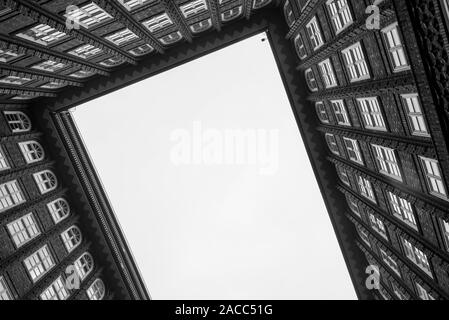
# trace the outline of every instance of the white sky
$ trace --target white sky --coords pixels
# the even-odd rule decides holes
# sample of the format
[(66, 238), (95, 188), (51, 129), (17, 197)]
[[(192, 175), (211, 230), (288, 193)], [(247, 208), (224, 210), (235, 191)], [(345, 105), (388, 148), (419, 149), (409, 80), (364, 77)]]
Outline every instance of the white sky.
[[(148, 287), (154, 299), (356, 299), (355, 293), (311, 167), (268, 42), (261, 42), (261, 34), (212, 54), (80, 106), (73, 113)], [(261, 175), (259, 165), (175, 165), (170, 157), (176, 143), (170, 139), (173, 133), (182, 129), (192, 132), (195, 123), (200, 123), (204, 130), (210, 128), (222, 133), (227, 129), (244, 129), (279, 130), (278, 169), (273, 175)]]

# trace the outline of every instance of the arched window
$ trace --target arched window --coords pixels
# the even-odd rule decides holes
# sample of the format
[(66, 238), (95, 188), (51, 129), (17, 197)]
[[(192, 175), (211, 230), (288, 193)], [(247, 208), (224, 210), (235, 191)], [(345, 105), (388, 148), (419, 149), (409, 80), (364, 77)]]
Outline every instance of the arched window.
[(56, 189), (58, 182), (57, 184), (57, 179), (54, 173), (49, 170), (38, 172), (33, 175), (36, 183), (42, 195), (43, 194), (44, 194)]
[(322, 123), (329, 123), (329, 117), (326, 110), (325, 106), (323, 102), (316, 102), (316, 110), (318, 117)]
[(337, 144), (335, 136), (332, 134), (326, 134), (325, 136), (328, 146), (332, 153), (337, 154), (335, 155), (340, 155), (339, 149)]
[(212, 26), (212, 20), (210, 19), (206, 19), (193, 24), (190, 27), (193, 33), (198, 33), (203, 32), (211, 28)]
[(318, 91), (318, 88), (315, 76), (312, 69), (310, 68), (305, 71), (305, 76), (308, 87), (310, 91), (314, 92)]
[(96, 279), (92, 284), (87, 290), (87, 294), (89, 299), (92, 300), (101, 300), (104, 298), (105, 294), (105, 287), (104, 282), (100, 279)]
[(44, 159), (45, 155), (43, 148), (37, 141), (25, 141), (27, 142), (23, 142), (19, 143), (19, 146), (22, 153), (27, 163), (29, 164), (33, 163), (38, 162)]
[(7, 121), (12, 132), (15, 133), (27, 132), (31, 130), (31, 122), (29, 118), (25, 113), (18, 111), (5, 111), (4, 114)]
[(48, 209), (55, 223), (56, 224), (60, 222), (69, 216), (70, 212), (70, 208), (68, 203), (65, 199), (61, 198), (58, 199), (47, 204)]
[(74, 250), (82, 241), (82, 235), (80, 230), (77, 226), (73, 226), (62, 233), (61, 232), (61, 237), (68, 252), (70, 252)]
[(171, 33), (159, 39), (163, 45), (170, 45), (175, 43), (181, 40), (182, 39), (182, 35), (181, 32), (178, 31)]
[(94, 261), (92, 256), (90, 253), (84, 252), (75, 262), (75, 268), (81, 280), (84, 280), (91, 271), (93, 270), (94, 266)]
[(293, 11), (289, 2), (290, 1), (286, 1), (283, 8), (286, 21), (288, 25), (288, 26), (292, 26), (295, 21), (295, 17), (294, 16)]
[(258, 9), (263, 7), (269, 4), (270, 2), (271, 4), (271, 0), (253, 0), (253, 9)]
[(221, 18), (223, 22), (227, 22), (235, 19), (241, 15), (242, 11), (242, 6), (239, 6), (226, 11), (221, 14)]
[(295, 37), (294, 41), (295, 47), (297, 54), (300, 59), (305, 59), (307, 56), (307, 52), (305, 48), (304, 42), (300, 33)]

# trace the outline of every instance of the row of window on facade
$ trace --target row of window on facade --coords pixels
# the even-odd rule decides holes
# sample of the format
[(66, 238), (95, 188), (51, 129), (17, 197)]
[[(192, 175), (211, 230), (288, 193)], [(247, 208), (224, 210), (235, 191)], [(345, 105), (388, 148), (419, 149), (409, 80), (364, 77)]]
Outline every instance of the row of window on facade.
[[(398, 219), (418, 232), (418, 226), (413, 205), (407, 200), (387, 190), (386, 194), (390, 209), (394, 217)], [(428, 275), (430, 278), (434, 278), (430, 264), (426, 254), (421, 249), (414, 245), (406, 238), (401, 236), (400, 238), (402, 245), (403, 254), (412, 262)], [(371, 210), (367, 210), (366, 213), (371, 229), (389, 243), (389, 238), (384, 221), (376, 214)], [(370, 182), (361, 176), (357, 176), (359, 187), (359, 192), (366, 198), (372, 200), (375, 195)], [(449, 252), (449, 223), (443, 219), (439, 219), (439, 226), (445, 242), (445, 250)], [(352, 197), (347, 197), (348, 206), (355, 215), (362, 219), (362, 212), (358, 201)], [(395, 261), (385, 252), (382, 256), (384, 262), (392, 268), (399, 277), (400, 272)], [(371, 245), (367, 230), (358, 227), (358, 232), (362, 240), (371, 248)], [(345, 183), (348, 184), (347, 173), (341, 168), (339, 168), (340, 177), (342, 177), (341, 173), (343, 173)], [(418, 291), (420, 297), (422, 292)]]
[[(55, 260), (48, 246), (44, 245), (24, 260), (23, 263), (33, 283), (35, 283), (44, 277), (56, 264)], [(69, 298), (73, 291), (66, 286), (66, 280), (64, 275), (60, 275), (38, 296), (42, 300), (65, 300)], [(91, 253), (85, 252), (76, 259), (73, 265), (75, 271), (81, 282), (84, 281), (94, 268), (94, 261)], [(100, 300), (104, 298), (106, 291), (104, 283), (100, 278), (96, 278), (86, 290), (87, 297), (91, 300)], [(13, 300), (14, 297), (6, 281), (4, 276), (0, 276), (0, 300)]]
[[(65, 14), (65, 18), (73, 22), (86, 29), (90, 29), (98, 26), (106, 22), (110, 22), (114, 20), (112, 16), (93, 2), (80, 7), (76, 7)], [(18, 37), (45, 46), (49, 46), (54, 44), (69, 37), (67, 34), (45, 24), (38, 24), (28, 29), (20, 32), (15, 35)], [(172, 18), (166, 12), (146, 20), (141, 23), (153, 34), (160, 32), (175, 24)], [(184, 18), (188, 19), (195, 17), (208, 11), (208, 5), (206, 0), (195, 0), (179, 6)], [(140, 39), (133, 31), (126, 28), (105, 36), (105, 39), (110, 42), (119, 47)], [(67, 53), (82, 59), (89, 59), (102, 53), (102, 49), (90, 44), (86, 44), (70, 50)], [(63, 63), (47, 60), (31, 67), (35, 69), (50, 72), (55, 72), (65, 67)], [(224, 22), (229, 22), (241, 16), (243, 12), (243, 6), (241, 5), (225, 11), (221, 13), (221, 20)], [(212, 18), (206, 18), (205, 19), (194, 23), (190, 25), (191, 32), (195, 34), (209, 30), (212, 26)], [(180, 41), (183, 37), (180, 31), (176, 31), (160, 37), (159, 40), (163, 45), (170, 45)], [(129, 53), (138, 56), (152, 52), (153, 48), (149, 44), (145, 44), (129, 50)], [(7, 62), (20, 56), (20, 54), (11, 50), (3, 50), (0, 54), (0, 61)], [(110, 68), (124, 62), (117, 58), (107, 58), (99, 64)], [(270, 3), (272, 0), (254, 0), (253, 7), (257, 9)]]
[[(361, 42), (358, 42), (341, 51), (343, 57), (343, 61), (346, 68), (349, 80), (352, 83), (370, 79), (371, 77), (370, 71)], [(400, 72), (411, 69), (400, 37), (397, 23), (393, 23), (382, 30), (387, 47), (393, 72)], [(339, 86), (338, 82), (331, 59), (328, 58), (317, 64), (325, 89), (333, 88)], [(305, 78), (310, 91), (315, 92), (319, 90), (318, 84), (312, 67), (305, 70)], [(295, 45), (299, 56), (302, 60), (307, 56), (303, 42), (300, 33), (295, 39)], [(315, 44), (313, 45), (320, 47), (323, 45), (321, 36), (314, 34)], [(315, 17), (311, 22), (312, 25), (317, 22)]]
[[(384, 111), (380, 103), (379, 97), (375, 96), (370, 97), (356, 98), (356, 103), (365, 129), (370, 130), (387, 132), (389, 129), (385, 120)], [(421, 104), (419, 96), (417, 93), (400, 94), (401, 101), (408, 121), (410, 133), (415, 136), (424, 137), (430, 137), (430, 135)], [(329, 100), (331, 105), (337, 124), (346, 127), (351, 127), (352, 125), (345, 100), (341, 99)], [(330, 124), (330, 118), (327, 110), (323, 102), (320, 101), (315, 104), (318, 117), (323, 124)]]
[[(429, 158), (422, 156), (418, 156), (423, 174), (425, 177), (429, 193), (432, 195), (447, 201), (449, 201), (446, 184), (444, 180), (438, 160)], [(403, 182), (403, 176), (396, 152), (394, 149), (374, 144), (371, 145), (379, 173), (400, 182)], [(359, 165), (365, 165), (365, 163), (360, 148), (358, 140), (346, 137), (343, 137), (343, 141), (349, 160)], [(336, 155), (341, 156), (335, 135), (326, 132), (325, 138), (332, 153)], [(362, 190), (368, 190), (364, 194), (368, 194), (371, 201), (376, 202), (372, 189), (368, 180), (369, 187), (363, 187)], [(363, 183), (359, 185), (366, 185)]]
[[(430, 264), (426, 254), (406, 239), (400, 236), (402, 250), (405, 257), (431, 278), (433, 282), (433, 276)], [(397, 277), (402, 278), (401, 270), (394, 255), (379, 247), (380, 257), (385, 264)], [(430, 290), (425, 288), (425, 286), (420, 280), (418, 283), (415, 279), (413, 289), (414, 293), (422, 300), (435, 300), (434, 296), (429, 292)], [(396, 297), (401, 300), (407, 300), (408, 298), (403, 289), (394, 281), (388, 281)], [(369, 233), (366, 229), (357, 224), (356, 228), (359, 235), (362, 240), (368, 247), (372, 248), (372, 244), (370, 240)], [(374, 230), (379, 233), (383, 233), (385, 228), (380, 220), (371, 221), (371, 225)], [(385, 299), (388, 299), (388, 295), (382, 294)], [(374, 249), (373, 251), (377, 253)]]

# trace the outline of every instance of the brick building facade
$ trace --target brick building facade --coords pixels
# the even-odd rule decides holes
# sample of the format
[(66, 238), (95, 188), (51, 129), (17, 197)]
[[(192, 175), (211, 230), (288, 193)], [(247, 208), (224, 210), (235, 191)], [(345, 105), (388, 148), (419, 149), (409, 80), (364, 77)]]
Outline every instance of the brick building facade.
[[(0, 298), (5, 299), (150, 299), (149, 295), (68, 109), (261, 32), (267, 32), (288, 96), (357, 294), (362, 299), (445, 299), (449, 297), (449, 160), (448, 19), (448, 0), (386, 0), (373, 2), (368, 0), (110, 0), (33, 0), (2, 0), (0, 4), (0, 280)], [(379, 290), (367, 289), (365, 268), (370, 265), (379, 267), (381, 283)], [(80, 288), (66, 287), (73, 274), (80, 279)]]

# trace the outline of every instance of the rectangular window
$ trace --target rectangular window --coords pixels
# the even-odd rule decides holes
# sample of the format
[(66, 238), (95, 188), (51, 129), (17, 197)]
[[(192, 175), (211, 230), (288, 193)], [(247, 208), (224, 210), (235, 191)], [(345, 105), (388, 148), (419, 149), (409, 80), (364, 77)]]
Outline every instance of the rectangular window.
[(0, 147), (0, 171), (2, 171), (8, 169), (9, 169), (9, 167), (6, 156), (4, 152), (2, 147)]
[(317, 17), (313, 17), (310, 22), (306, 25), (307, 32), (310, 38), (313, 49), (316, 50), (318, 49), (324, 44), (320, 29), (318, 25)]
[(180, 6), (181, 11), (183, 15), (186, 19), (206, 11), (208, 10), (208, 7), (205, 1), (206, 0), (196, 0), (188, 3), (184, 5)]
[(13, 297), (8, 287), (5, 279), (3, 278), (5, 277), (0, 276), (0, 300), (13, 300)]
[(400, 36), (398, 28), (398, 24), (397, 22), (388, 26), (382, 30), (386, 44), (387, 44), (387, 48), (389, 52), (390, 59), (394, 72), (398, 72), (410, 69), (405, 53)]
[(415, 217), (411, 203), (404, 199), (395, 195), (389, 191), (387, 192), (389, 200), (394, 216), (398, 218), (416, 230), (418, 230), (416, 221)]
[(379, 287), (379, 292), (383, 299), (386, 300), (390, 300), (390, 296), (383, 286), (381, 284)]
[(448, 222), (444, 220), (440, 219), (440, 224), (446, 248), (447, 251), (449, 251), (449, 222)]
[(352, 198), (348, 198), (348, 203), (349, 207), (353, 213), (357, 215), (357, 216), (361, 218), (360, 210), (358, 205), (356, 201)]
[(366, 98), (361, 98), (357, 99), (358, 104), (362, 115), (364, 125), (366, 129), (385, 131), (387, 130), (383, 115), (380, 107), (379, 102), (377, 97), (368, 97)]
[(348, 186), (350, 186), (350, 182), (346, 169), (340, 167), (339, 169), (338, 167), (339, 176), (342, 182)]
[(400, 277), (401, 277), (400, 270), (397, 263), (393, 257), (389, 255), (382, 249), (380, 249), (381, 256), (383, 261)]
[(99, 48), (92, 46), (94, 45), (86, 44), (88, 45), (83, 45), (79, 47), (68, 52), (68, 54), (78, 57), (82, 59), (88, 59), (93, 57), (102, 52), (103, 50)]
[(423, 157), (420, 156), (421, 161), (424, 172), (429, 190), (431, 194), (444, 199), (447, 200), (447, 193), (445, 183), (444, 183), (439, 164), (437, 160)]
[(31, 81), (31, 78), (22, 77), (16, 76), (7, 76), (5, 77), (0, 79), (0, 83), (3, 83), (13, 85), (23, 85)]
[(383, 221), (382, 221), (371, 213), (369, 213), (369, 218), (371, 227), (386, 240), (388, 241), (388, 237), (387, 234)]
[(347, 0), (328, 0), (326, 4), (328, 8), (332, 23), (334, 27), (336, 34), (338, 34), (349, 26), (353, 23), (353, 19)]
[(59, 63), (51, 60), (47, 60), (40, 63), (31, 67), (33, 69), (50, 72), (55, 72), (65, 67), (65, 64), (63, 63)]
[(39, 228), (32, 213), (30, 213), (8, 224), (7, 227), (11, 237), (15, 244), (17, 248), (22, 246), (40, 234)]
[(414, 93), (415, 94), (409, 94), (401, 95), (405, 105), (412, 134), (417, 136), (421, 136), (428, 137), (430, 136), (428, 131), (427, 126), (422, 110), (418, 94)]
[(417, 292), (420, 298), (420, 299), (425, 300), (435, 300), (435, 298), (431, 295), (429, 294), (427, 290), (425, 290), (423, 286), (416, 282), (415, 284), (416, 286)]
[(34, 253), (24, 260), (24, 264), (31, 278), (34, 283), (36, 282), (52, 268), (55, 264), (52, 256), (49, 250), (47, 244)]
[(125, 29), (105, 37), (105, 39), (109, 41), (118, 46), (120, 46), (136, 39), (138, 39), (138, 36), (130, 30), (129, 29)]
[(40, 86), (40, 88), (49, 89), (58, 89), (66, 86), (67, 85), (61, 82), (52, 81), (50, 82), (49, 82)]
[(371, 247), (370, 241), (369, 239), (369, 235), (368, 231), (363, 228), (359, 226), (356, 227), (357, 231), (360, 237), (367, 246)]
[(165, 13), (158, 16), (154, 17), (147, 21), (143, 22), (143, 25), (148, 28), (150, 32), (154, 33), (159, 31), (173, 24), (173, 23), (169, 16)]
[(342, 100), (332, 100), (331, 102), (337, 121), (338, 125), (351, 126), (351, 124), (349, 118), (344, 101)]
[(402, 240), (404, 251), (407, 258), (415, 264), (428, 275), (433, 278), (429, 262), (428, 261), (427, 255), (422, 251), (414, 246), (408, 241), (403, 238), (400, 240)]
[(85, 70), (79, 70), (69, 75), (70, 77), (79, 78), (86, 78), (91, 76), (95, 74), (94, 73), (93, 71)]
[(17, 34), (16, 36), (33, 42), (42, 45), (47, 46), (61, 40), (68, 35), (63, 32), (61, 32), (47, 25), (44, 24), (40, 24), (33, 27), (26, 31)]
[(0, 212), (4, 211), (17, 205), (25, 202), (24, 196), (17, 182), (15, 180), (0, 185)]
[(98, 25), (102, 23), (107, 21), (112, 20), (112, 16), (96, 4), (92, 2), (92, 3), (83, 6), (78, 8), (76, 7), (72, 10), (66, 10), (70, 11), (64, 15), (64, 16), (71, 21), (87, 29)]
[(7, 63), (14, 59), (19, 57), (23, 55), (18, 53), (19, 52), (11, 51), (13, 50), (0, 49), (0, 62)]
[(400, 288), (395, 282), (391, 282), (392, 289), (398, 299), (403, 300), (408, 300), (407, 296), (406, 296)]
[(370, 79), (370, 74), (360, 42), (357, 43), (349, 47), (342, 51), (343, 56), (344, 58), (345, 64), (348, 70), (350, 78), (350, 82), (355, 82), (363, 80)]
[(120, 3), (129, 11), (131, 11), (137, 8), (142, 6), (147, 3), (151, 2), (153, 0), (120, 0), (119, 3)]
[(360, 176), (358, 176), (358, 183), (360, 194), (366, 198), (372, 201), (372, 202), (376, 202), (375, 195), (372, 186), (371, 182), (365, 178)]
[(402, 178), (399, 166), (396, 158), (395, 151), (389, 148), (373, 144), (372, 146), (375, 156), (378, 167), (380, 173), (394, 178), (402, 182)]
[(337, 82), (333, 68), (330, 59), (327, 59), (317, 65), (320, 67), (320, 68), (323, 80), (326, 88), (331, 88), (337, 86)]
[(360, 150), (359, 145), (357, 140), (351, 139), (345, 137), (343, 138), (346, 149), (347, 150), (349, 159), (352, 161), (362, 165), (364, 164), (362, 156)]
[(69, 297), (69, 293), (63, 280), (62, 276), (59, 276), (47, 289), (43, 291), (43, 292), (40, 296), (41, 300), (65, 300)]

